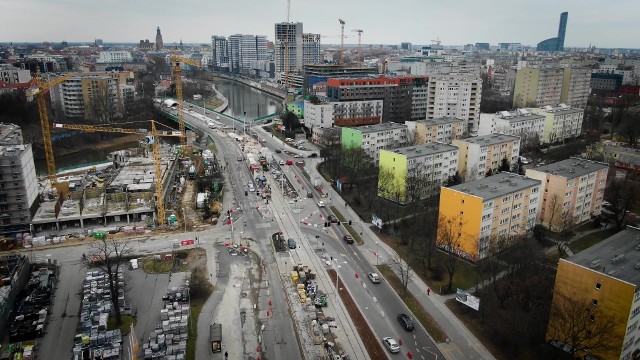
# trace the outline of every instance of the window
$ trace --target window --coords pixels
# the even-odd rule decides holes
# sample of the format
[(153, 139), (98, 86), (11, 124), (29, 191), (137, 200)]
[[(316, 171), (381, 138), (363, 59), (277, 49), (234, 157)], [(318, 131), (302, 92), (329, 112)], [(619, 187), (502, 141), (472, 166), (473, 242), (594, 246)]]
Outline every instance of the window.
[(598, 306), (598, 300), (596, 299), (592, 299), (592, 305), (594, 306)]
[(503, 218), (505, 219), (500, 220), (500, 225), (503, 225), (507, 223), (508, 222), (508, 218)]
[(521, 204), (519, 202), (517, 205), (516, 203), (513, 207), (513, 210), (516, 210), (521, 208)]
[(507, 207), (508, 208), (504, 208), (501, 213), (502, 214), (507, 214), (505, 213), (509, 212), (509, 208)]
[(600, 290), (601, 288), (601, 283), (596, 283), (595, 286), (596, 290)]
[(591, 315), (590, 315), (589, 319), (592, 323), (595, 319), (595, 316), (593, 314)]

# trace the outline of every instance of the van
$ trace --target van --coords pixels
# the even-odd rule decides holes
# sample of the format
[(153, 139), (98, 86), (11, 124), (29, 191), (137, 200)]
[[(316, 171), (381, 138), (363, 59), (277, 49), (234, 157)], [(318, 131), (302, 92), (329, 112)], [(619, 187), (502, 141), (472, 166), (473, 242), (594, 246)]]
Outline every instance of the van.
[(139, 265), (138, 267), (138, 259), (131, 259), (130, 262), (130, 266), (131, 270), (133, 270), (138, 269)]
[(296, 249), (296, 243), (294, 239), (290, 238), (288, 240), (288, 245), (289, 249)]

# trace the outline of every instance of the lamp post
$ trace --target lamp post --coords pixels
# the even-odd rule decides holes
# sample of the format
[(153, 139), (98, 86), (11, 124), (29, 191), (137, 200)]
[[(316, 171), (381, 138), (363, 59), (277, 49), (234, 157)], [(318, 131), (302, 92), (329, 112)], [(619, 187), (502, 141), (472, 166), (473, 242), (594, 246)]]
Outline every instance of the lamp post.
[(341, 266), (339, 265), (338, 260), (336, 257), (334, 260), (336, 264), (335, 271), (336, 269), (336, 286), (335, 284), (336, 290), (336, 298), (340, 297), (339, 296), (339, 277), (338, 270)]

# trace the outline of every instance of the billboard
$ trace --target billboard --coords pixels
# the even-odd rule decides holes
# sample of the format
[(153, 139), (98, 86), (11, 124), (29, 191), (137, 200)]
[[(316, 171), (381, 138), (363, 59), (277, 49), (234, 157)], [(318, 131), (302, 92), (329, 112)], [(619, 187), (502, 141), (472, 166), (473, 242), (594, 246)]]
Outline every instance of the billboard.
[(382, 228), (383, 224), (382, 220), (376, 215), (374, 214), (372, 214), (372, 224), (379, 228), (380, 229)]
[(456, 296), (456, 300), (464, 304), (477, 311), (479, 308), (479, 298), (471, 295), (467, 293), (467, 292), (463, 290), (458, 288), (457, 291)]
[(188, 246), (196, 244), (194, 240), (182, 240), (180, 243), (181, 246)]

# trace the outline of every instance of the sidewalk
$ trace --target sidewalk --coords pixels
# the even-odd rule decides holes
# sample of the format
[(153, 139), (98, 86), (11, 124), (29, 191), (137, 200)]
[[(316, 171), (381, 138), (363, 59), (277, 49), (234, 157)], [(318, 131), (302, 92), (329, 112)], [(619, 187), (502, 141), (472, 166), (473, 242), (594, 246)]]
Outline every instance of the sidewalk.
[[(431, 291), (430, 295), (426, 295), (428, 287), (420, 277), (414, 274), (412, 281), (407, 288), (440, 326), (450, 339), (449, 343), (436, 344), (447, 359), (496, 359), (466, 327), (447, 307), (444, 302), (456, 295), (442, 296), (438, 295)], [(334, 200), (330, 203), (348, 219), (354, 219), (359, 222), (363, 230), (363, 239), (365, 243), (360, 248), (363, 253), (371, 253), (379, 251), (382, 258), (381, 263), (384, 263), (384, 257), (390, 258), (395, 254), (394, 250), (381, 240), (377, 236), (369, 227), (367, 221), (362, 221), (351, 207), (346, 207), (345, 203), (337, 192), (327, 183), (323, 180), (323, 189)], [(310, 175), (321, 177), (316, 167), (319, 160), (306, 165), (310, 170)]]

